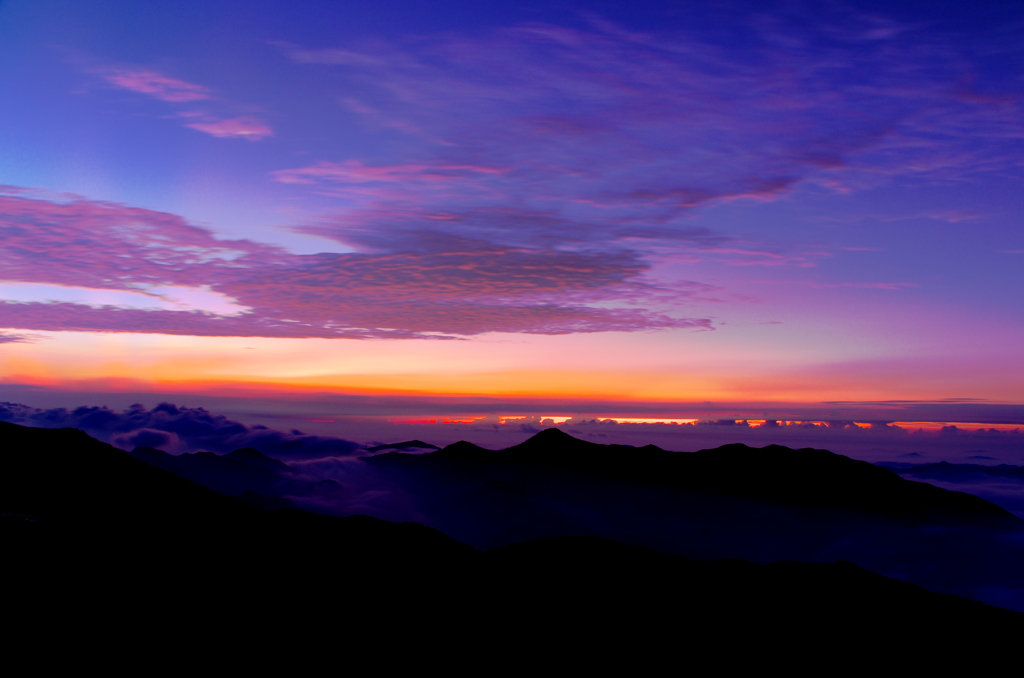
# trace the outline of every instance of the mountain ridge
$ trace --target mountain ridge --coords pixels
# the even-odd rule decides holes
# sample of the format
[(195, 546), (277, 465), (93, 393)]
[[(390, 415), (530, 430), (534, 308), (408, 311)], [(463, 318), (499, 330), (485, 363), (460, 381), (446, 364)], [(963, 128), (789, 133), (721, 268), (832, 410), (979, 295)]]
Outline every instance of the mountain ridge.
[[(419, 455), (421, 465), (436, 459), (492, 464), (528, 464), (561, 468), (644, 484), (732, 495), (791, 504), (818, 505), (864, 510), (892, 516), (918, 517), (933, 513), (1013, 527), (1024, 527), (1024, 522), (1005, 509), (975, 496), (905, 479), (888, 469), (816, 448), (794, 449), (777, 445), (755, 448), (739, 443), (693, 452), (669, 452), (652, 445), (641, 447), (601, 444), (577, 439), (556, 428), (549, 428), (514, 446), (493, 452), (463, 440), (435, 452)], [(379, 463), (400, 452), (373, 458)]]

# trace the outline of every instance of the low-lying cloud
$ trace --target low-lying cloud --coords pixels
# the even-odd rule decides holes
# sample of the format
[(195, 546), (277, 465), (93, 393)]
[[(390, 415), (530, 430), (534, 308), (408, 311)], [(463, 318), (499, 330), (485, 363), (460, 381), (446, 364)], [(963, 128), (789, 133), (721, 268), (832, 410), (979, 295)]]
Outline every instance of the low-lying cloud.
[(307, 435), (297, 430), (282, 432), (259, 425), (249, 426), (201, 408), (178, 407), (170, 403), (162, 403), (151, 409), (136, 404), (121, 412), (98, 406), (84, 406), (70, 410), (63, 408), (40, 409), (14, 403), (0, 403), (0, 420), (33, 427), (48, 428), (72, 427), (81, 429), (99, 439), (128, 450), (138, 446), (155, 447), (171, 453), (182, 453), (203, 450), (221, 454), (248, 447), (282, 460), (296, 460), (351, 456), (361, 452), (362, 446), (336, 437)]

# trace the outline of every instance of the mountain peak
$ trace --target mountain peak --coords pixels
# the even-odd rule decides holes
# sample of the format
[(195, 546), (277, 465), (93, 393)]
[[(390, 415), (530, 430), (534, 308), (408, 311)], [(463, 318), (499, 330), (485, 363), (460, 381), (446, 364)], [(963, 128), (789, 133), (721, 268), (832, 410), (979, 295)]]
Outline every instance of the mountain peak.
[(576, 438), (560, 429), (552, 427), (544, 429), (529, 438), (515, 447), (519, 448), (526, 447), (533, 447), (539, 445), (547, 446), (552, 445), (581, 444), (580, 443), (588, 444), (586, 441)]
[(493, 456), (494, 452), (481, 447), (467, 441), (458, 441), (425, 456), (438, 458), (459, 459), (469, 461), (487, 459)]
[(387, 450), (429, 449), (436, 450), (442, 449), (437, 446), (417, 439), (391, 444), (382, 444), (366, 448), (369, 452), (377, 452)]
[(557, 428), (547, 428), (537, 433), (523, 442), (501, 451), (503, 455), (522, 459), (542, 457), (549, 460), (558, 459), (576, 459), (580, 454), (589, 457), (614, 450), (618, 451), (619, 446), (606, 446), (577, 438)]
[(552, 427), (544, 429), (533, 436), (531, 439), (556, 440), (575, 439), (574, 437), (556, 427)]

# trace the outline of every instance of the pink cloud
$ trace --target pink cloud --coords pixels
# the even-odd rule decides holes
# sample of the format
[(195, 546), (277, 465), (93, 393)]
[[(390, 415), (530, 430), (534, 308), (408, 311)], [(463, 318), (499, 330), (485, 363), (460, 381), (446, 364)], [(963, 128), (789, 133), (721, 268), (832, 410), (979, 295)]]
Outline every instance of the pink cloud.
[[(345, 297), (345, 304), (334, 304), (325, 315), (324, 302), (273, 308), (263, 307), (239, 317), (228, 317), (194, 311), (183, 312), (93, 307), (67, 303), (20, 303), (0, 301), (0, 325), (32, 330), (149, 333), (198, 336), (276, 337), (297, 338), (414, 338), (451, 339), (491, 332), (521, 333), (550, 335), (608, 331), (626, 332), (672, 328), (712, 328), (708, 319), (675, 318), (638, 309), (608, 309), (550, 304), (521, 305), (473, 303), (455, 304), (429, 300), (402, 303)], [(312, 311), (307, 322), (292, 317), (307, 315)]]
[(244, 240), (229, 241), (216, 239), (209, 231), (189, 224), (175, 215), (121, 205), (80, 199), (56, 201), (0, 194), (0, 269), (6, 281), (45, 283), (100, 289), (133, 290), (138, 285), (172, 285), (203, 286), (208, 269), (222, 270), (245, 265), (247, 258), (254, 256), (269, 262), (284, 254), (275, 248)]
[(210, 90), (203, 86), (171, 78), (152, 71), (136, 69), (120, 69), (112, 68), (99, 71), (99, 75), (110, 84), (139, 93), (148, 95), (164, 101), (173, 102), (183, 102), (210, 99)]
[(273, 136), (273, 130), (266, 124), (252, 117), (239, 117), (206, 122), (186, 123), (187, 127), (221, 138), (244, 138), (250, 140), (260, 140)]
[[(89, 69), (109, 84), (171, 103), (181, 103), (214, 99), (211, 89), (204, 86), (175, 79), (153, 71), (139, 68), (111, 68)], [(273, 130), (264, 122), (252, 116), (225, 117), (224, 112), (234, 107), (221, 99), (215, 103), (215, 113), (192, 111), (180, 112), (179, 116), (187, 120), (186, 126), (218, 138), (243, 138), (251, 140), (260, 140), (273, 136)]]
[(708, 319), (675, 317), (645, 309), (637, 303), (650, 291), (641, 278), (647, 266), (629, 250), (575, 251), (513, 247), (457, 238), (439, 241), (428, 233), (425, 241), (407, 240), (408, 249), (369, 253), (296, 255), (248, 240), (224, 241), (172, 214), (78, 199), (62, 203), (18, 195), (0, 196), (0, 265), (7, 280), (99, 289), (133, 290), (162, 285), (202, 286), (252, 310), (228, 316), (198, 311), (146, 310), (72, 303), (0, 302), (0, 327), (42, 330), (141, 332), (209, 336), (454, 338), (494, 331), (549, 334), (711, 326)]

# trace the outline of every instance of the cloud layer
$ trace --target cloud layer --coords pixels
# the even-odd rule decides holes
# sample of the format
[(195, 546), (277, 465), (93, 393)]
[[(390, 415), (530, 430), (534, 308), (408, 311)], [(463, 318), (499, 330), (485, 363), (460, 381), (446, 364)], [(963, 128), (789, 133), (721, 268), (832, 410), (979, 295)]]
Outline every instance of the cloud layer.
[(179, 407), (169, 403), (162, 403), (151, 409), (136, 404), (119, 413), (106, 407), (84, 406), (69, 410), (64, 408), (40, 409), (14, 403), (0, 403), (0, 420), (40, 428), (74, 427), (84, 430), (95, 437), (128, 450), (138, 446), (155, 446), (169, 452), (180, 453), (204, 450), (222, 454), (248, 446), (275, 458), (290, 460), (303, 460), (350, 456), (361, 451), (361, 445), (338, 438), (303, 434), (298, 431), (284, 432), (257, 425), (251, 427), (200, 408)]
[[(630, 251), (553, 252), (453, 239), (386, 253), (294, 255), (275, 247), (244, 240), (222, 240), (174, 215), (81, 199), (61, 201), (27, 197), (24, 193), (0, 195), (0, 263), (8, 280), (82, 288), (138, 291), (167, 286), (203, 287), (250, 311), (231, 316), (199, 311), (147, 310), (44, 301), (0, 302), (0, 327), (43, 330), (149, 332), (211, 336), (321, 337), (455, 337), (496, 331), (554, 334), (571, 332), (626, 331), (670, 327), (709, 327), (709, 320), (673, 317), (629, 305), (646, 287), (637, 280), (647, 266)], [(599, 306), (594, 303), (620, 302), (615, 307)]]

